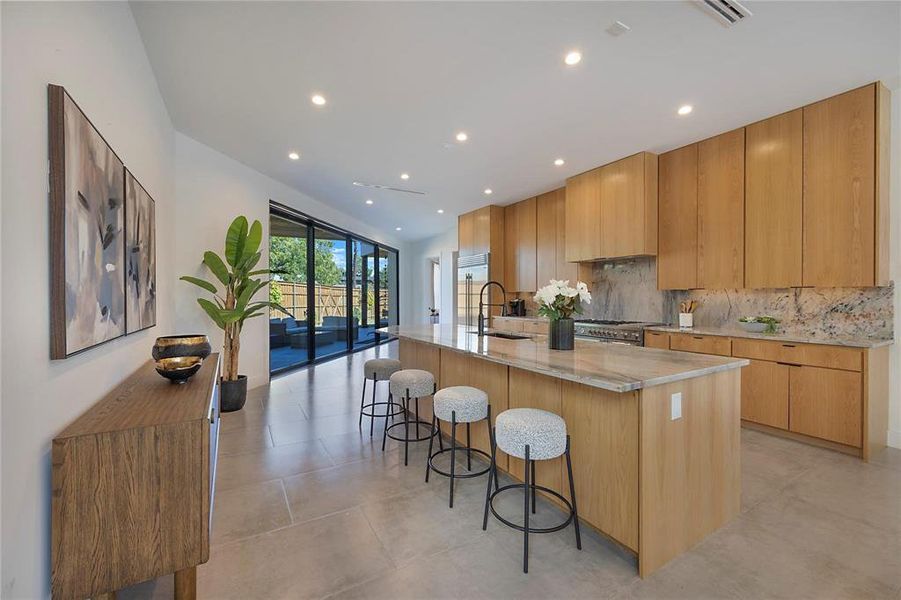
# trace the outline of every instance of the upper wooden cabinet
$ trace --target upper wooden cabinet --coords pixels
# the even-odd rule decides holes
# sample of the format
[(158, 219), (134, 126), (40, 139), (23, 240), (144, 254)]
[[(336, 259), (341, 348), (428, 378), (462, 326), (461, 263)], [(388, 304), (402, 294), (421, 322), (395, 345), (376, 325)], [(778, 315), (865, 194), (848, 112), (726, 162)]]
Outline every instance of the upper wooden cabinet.
[[(504, 283), (505, 275), (505, 247), (504, 243), (505, 233), (504, 207), (491, 205), (458, 216), (458, 248), (459, 256), (466, 256), (485, 253), (490, 253), (489, 274), (489, 279)], [(500, 308), (491, 308), (491, 314), (500, 314)]]
[(698, 146), (698, 286), (710, 289), (739, 288), (744, 287), (744, 181), (745, 159), (745, 133), (743, 128), (702, 141)]
[(871, 286), (887, 282), (887, 230), (877, 228), (876, 223), (888, 222), (888, 189), (885, 183), (888, 149), (884, 132), (888, 127), (888, 92), (881, 84), (875, 83), (804, 107), (803, 112), (803, 286)]
[(539, 195), (536, 199), (537, 227), (537, 287), (541, 287), (547, 284), (551, 279), (568, 280), (574, 282), (579, 279), (579, 264), (566, 261), (565, 247), (566, 243), (565, 212), (565, 188), (561, 188)]
[(537, 217), (536, 198), (531, 198), (505, 207), (505, 280), (504, 284), (508, 292), (527, 292), (536, 290), (537, 276)]
[(745, 288), (774, 288), (797, 287), (802, 285), (802, 123), (802, 108), (746, 126), (745, 138)]
[(657, 155), (643, 152), (587, 172), (567, 180), (565, 208), (566, 232), (566, 260), (571, 261), (585, 261), (644, 255), (656, 255), (657, 249)]
[(658, 241), (657, 280), (659, 289), (690, 289), (698, 287), (698, 144), (691, 145), (660, 155), (658, 177), (659, 190), (658, 195), (659, 224)]

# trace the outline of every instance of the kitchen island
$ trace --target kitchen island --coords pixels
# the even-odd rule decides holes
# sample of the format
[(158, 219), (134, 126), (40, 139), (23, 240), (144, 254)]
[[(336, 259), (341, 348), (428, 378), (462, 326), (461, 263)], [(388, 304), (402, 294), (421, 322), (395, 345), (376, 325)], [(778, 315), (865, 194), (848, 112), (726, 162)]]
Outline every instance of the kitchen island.
[[(473, 334), (463, 327), (443, 325), (395, 326), (382, 330), (400, 338), (400, 359), (404, 367), (426, 369), (435, 375), (439, 386), (472, 385), (488, 392), (493, 416), (509, 408), (532, 407), (551, 411), (564, 417), (570, 435), (577, 502), (581, 519), (638, 556), (639, 574), (644, 577), (691, 547), (735, 516), (740, 511), (740, 372), (748, 360), (578, 340), (573, 351), (548, 351), (543, 335), (514, 340)], [(569, 484), (562, 458), (536, 463), (537, 481), (553, 489), (565, 490)], [(498, 467), (521, 481), (524, 461), (498, 453)], [(472, 427), (473, 446), (488, 451), (487, 425), (483, 422)], [(428, 401), (420, 406), (425, 419), (432, 418)]]

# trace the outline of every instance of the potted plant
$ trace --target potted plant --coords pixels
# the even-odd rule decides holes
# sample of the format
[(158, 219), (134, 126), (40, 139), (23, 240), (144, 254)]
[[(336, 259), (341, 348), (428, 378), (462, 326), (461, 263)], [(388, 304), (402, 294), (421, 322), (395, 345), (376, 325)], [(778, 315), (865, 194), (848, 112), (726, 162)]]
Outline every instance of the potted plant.
[(253, 301), (253, 296), (268, 284), (270, 280), (256, 277), (270, 274), (269, 269), (254, 269), (261, 257), (262, 226), (258, 220), (248, 227), (247, 217), (239, 216), (231, 224), (227, 231), (225, 242), (224, 260), (213, 251), (205, 251), (202, 262), (222, 286), (221, 292), (215, 283), (192, 276), (181, 276), (181, 280), (194, 284), (213, 294), (213, 300), (198, 297), (197, 302), (214, 322), (224, 333), (220, 405), (223, 412), (241, 410), (246, 400), (247, 378), (238, 372), (241, 331), (246, 320), (266, 313), (270, 306), (285, 310), (275, 301)]
[(571, 315), (583, 313), (583, 304), (591, 304), (591, 295), (586, 284), (580, 281), (573, 287), (569, 286), (569, 281), (551, 280), (549, 284), (538, 290), (534, 299), (539, 306), (538, 314), (549, 319), (548, 347), (551, 349), (572, 350), (574, 346), (574, 322)]

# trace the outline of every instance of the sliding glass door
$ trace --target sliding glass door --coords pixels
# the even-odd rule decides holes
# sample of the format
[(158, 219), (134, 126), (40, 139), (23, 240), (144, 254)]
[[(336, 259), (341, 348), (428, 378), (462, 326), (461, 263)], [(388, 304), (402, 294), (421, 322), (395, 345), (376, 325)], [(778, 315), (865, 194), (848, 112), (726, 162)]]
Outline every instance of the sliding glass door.
[(270, 371), (275, 373), (306, 365), (312, 362), (337, 356), (384, 341), (387, 337), (378, 333), (376, 329), (398, 324), (398, 253), (394, 249), (378, 244), (273, 203), (270, 221), (270, 265), (274, 272), (269, 296), (285, 309), (270, 312)]

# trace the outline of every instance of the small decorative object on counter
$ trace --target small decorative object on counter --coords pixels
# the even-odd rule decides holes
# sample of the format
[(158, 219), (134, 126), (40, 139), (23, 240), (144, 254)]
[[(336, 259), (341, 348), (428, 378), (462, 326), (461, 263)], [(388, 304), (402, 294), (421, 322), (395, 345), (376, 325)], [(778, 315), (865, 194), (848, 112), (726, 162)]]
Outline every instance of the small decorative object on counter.
[(684, 301), (680, 303), (679, 324), (680, 328), (693, 328), (693, 313), (697, 305), (696, 301)]
[(206, 335), (198, 334), (190, 335), (178, 335), (162, 336), (157, 338), (152, 350), (152, 358), (157, 361), (164, 358), (191, 357), (198, 357), (204, 360), (211, 352), (211, 345), (209, 339)]
[(549, 284), (539, 289), (533, 298), (538, 305), (538, 315), (549, 318), (548, 345), (549, 349), (566, 350), (574, 350), (574, 325), (573, 314), (583, 314), (583, 304), (591, 304), (591, 295), (586, 284), (580, 281), (573, 288), (569, 284), (569, 280), (551, 280)]
[(156, 360), (156, 371), (162, 376), (177, 384), (183, 384), (199, 370), (203, 362), (202, 358), (194, 356), (164, 358)]
[(761, 315), (762, 316), (743, 317), (739, 319), (740, 326), (748, 332), (757, 333), (773, 334), (777, 333), (778, 325), (781, 321), (773, 316)]

